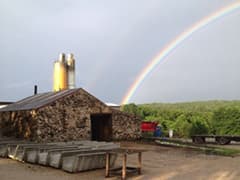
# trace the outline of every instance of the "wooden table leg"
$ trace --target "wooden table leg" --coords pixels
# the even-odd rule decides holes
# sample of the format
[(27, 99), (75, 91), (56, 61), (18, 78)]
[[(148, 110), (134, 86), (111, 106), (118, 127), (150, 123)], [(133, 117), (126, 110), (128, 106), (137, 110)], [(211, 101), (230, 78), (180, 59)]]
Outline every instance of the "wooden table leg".
[(110, 154), (108, 153), (106, 153), (106, 168), (105, 177), (109, 177), (110, 163)]
[(142, 160), (142, 154), (140, 151), (138, 154), (138, 174), (141, 174)]
[(125, 154), (123, 154), (123, 158), (122, 171), (122, 179), (125, 180), (126, 178), (126, 169), (127, 155)]

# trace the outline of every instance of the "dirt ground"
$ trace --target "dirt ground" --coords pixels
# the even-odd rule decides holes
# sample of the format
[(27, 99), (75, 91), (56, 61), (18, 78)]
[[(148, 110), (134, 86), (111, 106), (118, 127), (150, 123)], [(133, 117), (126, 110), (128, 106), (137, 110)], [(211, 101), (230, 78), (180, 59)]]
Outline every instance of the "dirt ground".
[[(207, 155), (192, 151), (180, 149), (165, 147), (140, 143), (128, 143), (124, 142), (120, 145), (131, 147), (144, 148), (149, 151), (143, 153), (143, 166), (142, 175), (137, 175), (129, 177), (128, 179), (140, 180), (151, 179), (155, 180), (168, 179), (174, 180), (185, 179), (205, 180), (208, 179), (225, 180), (240, 179), (240, 156), (236, 157), (226, 157), (211, 155)], [(103, 169), (80, 173), (72, 174), (57, 169), (24, 163), (19, 162), (9, 159), (0, 158), (0, 180), (43, 180), (47, 179), (54, 180), (76, 180), (74, 179), (93, 180), (104, 179), (105, 170)], [(132, 155), (128, 157), (127, 165), (135, 165), (137, 161), (136, 155)], [(105, 180), (110, 180), (121, 179), (118, 177), (110, 177)], [(117, 166), (121, 164), (121, 158), (119, 157), (116, 162)], [(233, 145), (237, 148), (240, 147), (240, 145)]]

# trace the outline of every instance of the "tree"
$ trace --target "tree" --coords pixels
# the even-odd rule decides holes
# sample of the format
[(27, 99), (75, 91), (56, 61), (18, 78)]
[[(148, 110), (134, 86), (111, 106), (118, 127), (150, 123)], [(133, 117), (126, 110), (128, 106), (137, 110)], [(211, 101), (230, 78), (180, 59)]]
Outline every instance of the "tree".
[(195, 122), (194, 120), (189, 131), (189, 136), (196, 135), (204, 135), (208, 134), (209, 130), (209, 129), (206, 124), (207, 123), (202, 122), (204, 121), (197, 120)]
[(136, 115), (140, 115), (140, 111), (137, 105), (133, 103), (132, 103), (125, 105), (121, 107), (122, 111), (132, 114)]
[(213, 132), (218, 135), (240, 135), (240, 108), (238, 107), (222, 107), (215, 111), (213, 115)]

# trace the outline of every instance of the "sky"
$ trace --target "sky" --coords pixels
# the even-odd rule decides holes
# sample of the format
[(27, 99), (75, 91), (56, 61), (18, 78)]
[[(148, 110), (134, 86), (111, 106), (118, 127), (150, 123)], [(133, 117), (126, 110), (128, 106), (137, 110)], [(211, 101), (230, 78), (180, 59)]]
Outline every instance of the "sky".
[[(119, 104), (136, 78), (144, 67), (173, 39), (190, 26), (220, 8), (237, 1), (233, 0), (148, 0), (123, 0), (119, 1), (105, 0), (80, 1), (70, 0), (44, 0), (40, 1), (28, 0), (0, 0), (0, 101), (16, 101), (33, 94), (34, 85), (38, 85), (39, 93), (52, 91), (53, 85), (53, 62), (58, 59), (60, 53), (73, 53), (76, 60), (76, 85), (88, 91), (102, 101)], [(221, 18), (198, 31), (172, 51), (144, 80), (130, 100), (135, 103), (170, 102), (203, 101), (208, 100), (240, 100), (240, 53), (239, 49), (240, 45), (240, 9)]]

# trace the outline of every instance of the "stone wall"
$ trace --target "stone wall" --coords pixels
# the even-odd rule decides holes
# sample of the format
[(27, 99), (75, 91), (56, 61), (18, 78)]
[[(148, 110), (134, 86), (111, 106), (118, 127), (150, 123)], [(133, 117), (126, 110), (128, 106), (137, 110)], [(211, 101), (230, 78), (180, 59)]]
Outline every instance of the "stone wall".
[(117, 110), (113, 110), (112, 119), (113, 138), (113, 139), (118, 140), (130, 140), (139, 139), (141, 136), (141, 128), (140, 130), (141, 123), (141, 119), (138, 117), (134, 115), (128, 114)]
[(53, 141), (64, 141), (84, 139), (91, 139), (91, 125), (90, 114), (103, 113), (109, 113), (110, 109), (104, 104), (91, 95), (84, 91), (80, 90), (78, 92), (58, 100), (51, 104), (36, 111), (36, 115), (35, 119), (38, 123), (37, 135), (37, 139), (42, 142)]
[(141, 134), (140, 127), (141, 121), (138, 117), (121, 112), (110, 108), (100, 101), (82, 89), (79, 90), (70, 95), (61, 98), (49, 104), (37, 109), (24, 111), (4, 112), (0, 112), (0, 132), (5, 136), (12, 136), (42, 142), (67, 141), (85, 139), (91, 139), (91, 114), (103, 114), (105, 113), (112, 114), (112, 129), (113, 139), (135, 139), (139, 138)]
[(7, 136), (20, 138), (24, 138), (31, 139), (31, 140), (35, 138), (35, 134), (37, 127), (37, 122), (33, 120), (33, 111), (16, 111), (12, 112), (1, 112), (0, 115), (0, 127), (2, 136)]

